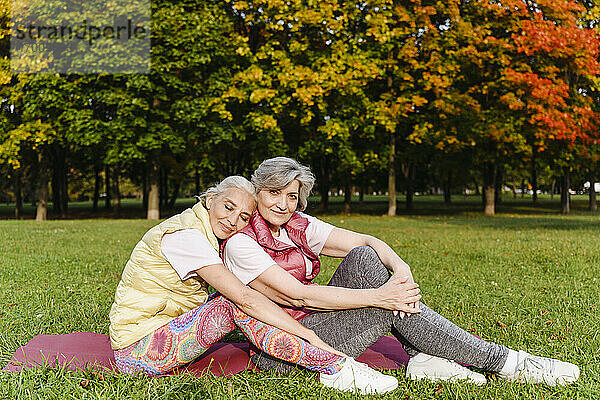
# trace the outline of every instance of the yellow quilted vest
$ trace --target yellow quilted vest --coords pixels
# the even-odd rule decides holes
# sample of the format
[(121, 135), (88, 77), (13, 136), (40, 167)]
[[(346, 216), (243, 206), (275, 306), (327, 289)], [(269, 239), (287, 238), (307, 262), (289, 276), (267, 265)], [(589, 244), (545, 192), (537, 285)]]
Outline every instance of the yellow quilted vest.
[(191, 208), (162, 222), (148, 231), (136, 245), (125, 267), (116, 291), (115, 299), (110, 312), (110, 326), (109, 330), (112, 348), (116, 350), (124, 348), (138, 341), (155, 330), (188, 311), (205, 303), (208, 296), (207, 284), (197, 276), (183, 281), (163, 256), (161, 250), (161, 242), (163, 235), (184, 229), (197, 229), (204, 233), (211, 245), (218, 251), (218, 242), (210, 226), (208, 212), (200, 202)]

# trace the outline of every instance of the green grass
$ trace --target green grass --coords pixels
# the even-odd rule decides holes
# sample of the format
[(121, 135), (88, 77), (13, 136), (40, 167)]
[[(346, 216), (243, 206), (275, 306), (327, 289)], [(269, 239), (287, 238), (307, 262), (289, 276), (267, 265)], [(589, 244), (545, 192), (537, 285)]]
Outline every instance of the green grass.
[[(510, 347), (574, 362), (581, 367), (582, 375), (579, 382), (569, 387), (553, 388), (537, 385), (510, 384), (495, 380), (480, 388), (462, 384), (412, 383), (403, 378), (403, 370), (392, 372), (401, 379), (399, 389), (381, 398), (420, 399), (589, 399), (600, 398), (600, 244), (598, 215), (582, 212), (566, 217), (543, 211), (526, 215), (503, 213), (490, 219), (468, 210), (435, 215), (406, 215), (394, 217), (346, 215), (328, 215), (323, 218), (339, 226), (376, 235), (390, 244), (412, 267), (427, 304), (468, 331)], [(4, 366), (14, 351), (38, 334), (62, 334), (75, 331), (107, 332), (109, 310), (120, 273), (135, 243), (153, 223), (145, 220), (58, 220), (45, 222), (0, 220), (0, 366)], [(177, 376), (157, 379), (133, 378), (118, 374), (102, 374), (45, 369), (14, 374), (0, 374), (0, 399), (224, 399), (349, 398), (358, 397), (321, 388), (314, 374), (301, 371), (288, 375), (243, 373), (231, 378)], [(324, 284), (329, 278), (339, 261), (325, 258), (319, 281)]]

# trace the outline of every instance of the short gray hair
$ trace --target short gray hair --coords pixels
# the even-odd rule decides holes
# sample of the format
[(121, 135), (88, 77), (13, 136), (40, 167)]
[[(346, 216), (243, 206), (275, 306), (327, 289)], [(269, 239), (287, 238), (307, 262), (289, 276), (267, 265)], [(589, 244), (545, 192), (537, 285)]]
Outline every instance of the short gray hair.
[(223, 193), (232, 188), (236, 188), (241, 189), (246, 191), (253, 196), (253, 197), (257, 202), (256, 190), (253, 184), (245, 178), (241, 176), (234, 175), (225, 178), (220, 182), (206, 190), (205, 192), (200, 195), (195, 197), (206, 207), (206, 198), (209, 196), (218, 196)]
[(308, 197), (315, 183), (315, 178), (309, 167), (303, 165), (293, 159), (285, 157), (275, 157), (262, 162), (252, 175), (251, 180), (257, 191), (268, 189), (281, 189), (290, 184), (294, 180), (300, 181), (299, 194), (299, 198), (297, 210), (302, 211), (306, 209)]

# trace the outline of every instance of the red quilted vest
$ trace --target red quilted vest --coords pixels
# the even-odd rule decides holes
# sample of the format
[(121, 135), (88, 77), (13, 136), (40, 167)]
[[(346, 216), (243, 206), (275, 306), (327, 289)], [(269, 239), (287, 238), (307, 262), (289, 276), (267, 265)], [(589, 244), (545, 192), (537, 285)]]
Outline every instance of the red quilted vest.
[[(269, 254), (278, 265), (287, 271), (295, 278), (304, 284), (315, 284), (310, 281), (316, 277), (320, 270), (320, 262), (318, 257), (309, 246), (306, 237), (306, 229), (309, 223), (308, 219), (295, 212), (287, 223), (283, 226), (286, 230), (290, 239), (296, 246), (290, 245), (279, 241), (274, 238), (264, 218), (255, 210), (252, 216), (249, 224), (239, 232), (245, 234), (258, 242), (268, 255)], [(282, 307), (296, 319), (301, 319), (311, 312), (305, 308)], [(312, 262), (312, 270), (310, 274), (307, 274), (306, 266), (304, 255)], [(221, 254), (222, 254), (226, 240), (221, 243)]]

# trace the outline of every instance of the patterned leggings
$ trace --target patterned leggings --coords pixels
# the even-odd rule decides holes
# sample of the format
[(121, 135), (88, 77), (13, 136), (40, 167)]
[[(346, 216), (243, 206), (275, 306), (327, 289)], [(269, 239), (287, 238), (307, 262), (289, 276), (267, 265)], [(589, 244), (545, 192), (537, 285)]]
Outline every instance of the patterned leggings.
[(114, 351), (117, 366), (123, 373), (132, 374), (140, 371), (149, 375), (161, 375), (190, 362), (199, 356), (237, 326), (250, 341), (261, 350), (276, 358), (305, 367), (310, 370), (327, 374), (333, 374), (339, 371), (343, 364), (342, 357), (326, 352), (287, 332), (261, 322), (245, 314), (233, 303), (217, 293), (210, 297), (208, 302), (180, 316), (128, 347)]

